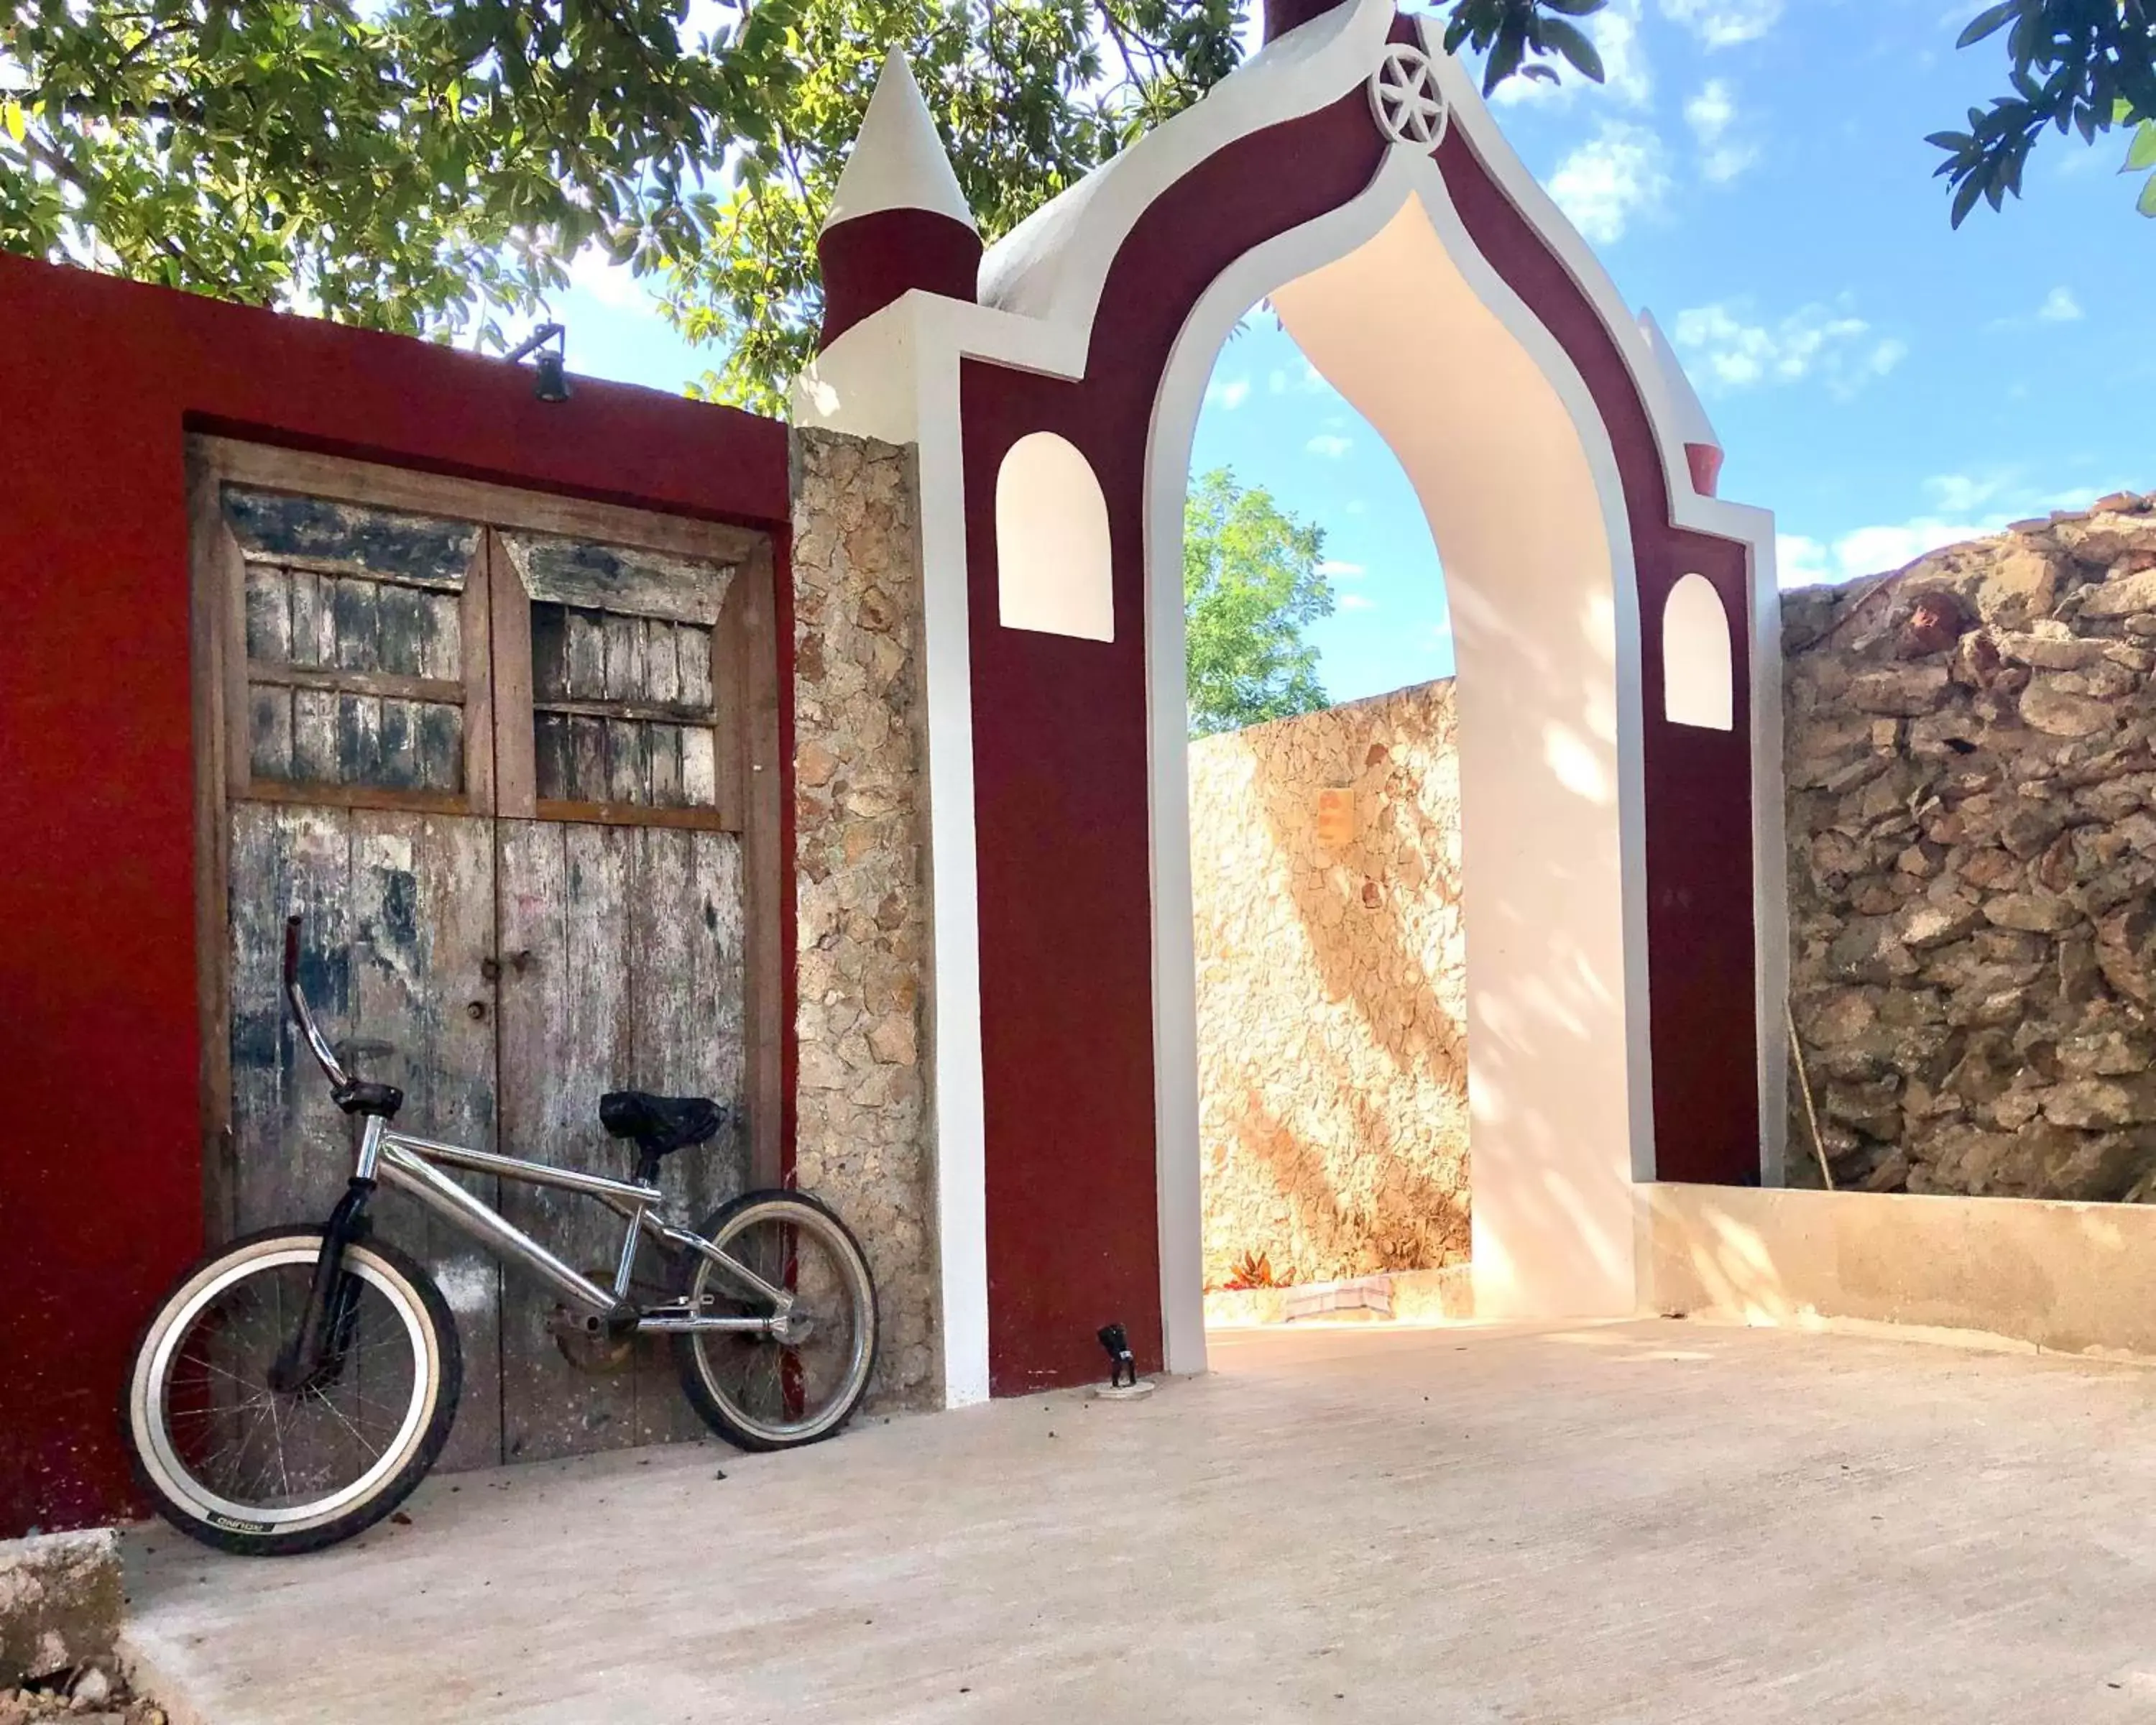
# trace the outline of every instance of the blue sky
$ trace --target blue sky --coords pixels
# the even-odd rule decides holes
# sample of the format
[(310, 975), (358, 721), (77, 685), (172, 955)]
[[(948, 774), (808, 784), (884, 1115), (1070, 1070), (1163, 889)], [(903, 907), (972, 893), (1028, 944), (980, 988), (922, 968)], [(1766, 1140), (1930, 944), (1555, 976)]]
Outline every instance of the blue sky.
[[(1895, 567), (1928, 549), (2118, 489), (2156, 490), (2156, 224), (2133, 212), (2138, 180), (2117, 177), (2126, 142), (2046, 135), (2030, 162), (2023, 200), (1951, 230), (1926, 132), (1960, 125), (1964, 110), (2005, 87), (1999, 41), (1956, 53), (1951, 44), (1979, 0), (1615, 0), (1589, 25), (1609, 70), (1605, 87), (1508, 85), (1495, 108), (1516, 149), (1596, 248), (1628, 304), (1651, 308), (1675, 343), (1728, 450), (1722, 494), (1776, 511), (1785, 581), (1840, 579)], [(1335, 699), (1370, 695), (1451, 670), (1441, 577), (1406, 480), (1368, 427), (1315, 378), (1278, 328), (1260, 318), (1222, 351), (1199, 429), (1194, 466), (1224, 465), (1325, 529), (1340, 609), (1313, 631)], [(562, 301), (574, 370), (673, 388), (711, 362), (681, 347), (624, 275), (591, 264)]]

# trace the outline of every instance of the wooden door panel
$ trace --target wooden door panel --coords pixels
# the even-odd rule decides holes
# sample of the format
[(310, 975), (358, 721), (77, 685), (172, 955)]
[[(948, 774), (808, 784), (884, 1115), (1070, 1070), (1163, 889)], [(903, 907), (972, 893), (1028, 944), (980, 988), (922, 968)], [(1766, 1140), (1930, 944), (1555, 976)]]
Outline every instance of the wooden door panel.
[[(497, 828), (501, 948), (506, 958), (499, 1034), (504, 1153), (526, 1159), (624, 1173), (623, 1158), (598, 1127), (598, 1101), (629, 1065), (625, 906), (629, 887), (626, 834), (607, 829), (503, 820)], [(629, 1375), (590, 1375), (571, 1367), (545, 1327), (555, 1296), (511, 1273), (506, 1291), (502, 1360), (504, 1459), (532, 1461), (634, 1442), (634, 1384)], [(609, 1282), (621, 1243), (622, 1221), (589, 1199), (510, 1182), (503, 1193), (503, 1214), (574, 1266)]]
[[(711, 1142), (669, 1156), (662, 1164), (661, 1186), (683, 1217), (692, 1224), (745, 1189), (748, 1165), (744, 1050), (744, 907), (739, 839), (734, 834), (659, 828), (629, 828), (634, 889), (629, 902), (629, 1020), (635, 1086), (668, 1095), (706, 1095), (726, 1103), (735, 1117)], [(694, 1436), (704, 1428), (680, 1394), (670, 1352), (651, 1348), (640, 1358), (636, 1414), (640, 1442)]]
[[(511, 1155), (627, 1174), (634, 1150), (606, 1137), (597, 1119), (599, 1095), (623, 1087), (714, 1096), (739, 1111), (742, 1105), (742, 903), (739, 842), (732, 834), (550, 821), (500, 823), (499, 895), (504, 969), (500, 1025), (503, 1146)], [(644, 1342), (620, 1373), (592, 1376), (570, 1367), (544, 1327), (552, 1296), (521, 1300), (511, 1284), (504, 1323), (504, 1444), (509, 1459), (533, 1459), (693, 1435), (696, 1428), (660, 1343)], [(620, 1220), (588, 1200), (511, 1183), (504, 1193), (505, 1214), (579, 1267), (611, 1275), (623, 1233)], [(711, 1143), (666, 1158), (660, 1183), (676, 1211), (696, 1219), (742, 1189), (747, 1166), (746, 1137), (737, 1125)], [(656, 1285), (664, 1267), (648, 1253), (640, 1273)]]
[[(293, 909), (304, 916), (302, 982), (311, 1004), (350, 1070), (402, 1088), (407, 1101), (397, 1123), (417, 1134), (488, 1147), (495, 1141), (493, 991), (480, 977), (494, 939), (492, 823), (481, 818), (244, 803), (232, 809), (230, 889), (233, 1107), (228, 1230), (234, 1234), (284, 1222), (320, 1223), (346, 1188), (357, 1146), (357, 1127), (336, 1109), (283, 1003), (281, 978), (284, 918)], [(401, 1195), (383, 1190), (373, 1211), (381, 1233), (425, 1261), (454, 1311), (466, 1364), (465, 1394), (444, 1466), (493, 1466), (501, 1454), (499, 1271), (483, 1250)], [(490, 1203), (497, 1199), (495, 1181), (468, 1174), (464, 1183)]]
[(491, 739), (480, 733), (489, 717), (484, 691), (487, 611), (480, 527), (474, 524), (228, 485), (221, 490), (221, 520), (235, 555), (237, 654), (244, 668), (234, 689), (244, 701), (246, 789), (322, 802), (377, 801), (417, 793), (480, 812), (485, 806)]

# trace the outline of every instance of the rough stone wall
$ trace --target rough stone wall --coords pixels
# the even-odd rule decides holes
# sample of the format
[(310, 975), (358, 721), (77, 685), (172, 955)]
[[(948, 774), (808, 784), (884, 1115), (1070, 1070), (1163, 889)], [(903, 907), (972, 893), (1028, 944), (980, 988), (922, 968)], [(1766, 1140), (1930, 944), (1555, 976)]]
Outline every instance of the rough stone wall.
[(1314, 1281), (1391, 1270), (1434, 1268), (1466, 1258), (1469, 1245), (1465, 950), (1461, 923), (1459, 785), (1452, 685), (1445, 680), (1194, 743), (1190, 760), (1206, 1286), (1227, 1283), (1246, 1253), (1265, 1255), (1276, 1279)]
[(941, 1397), (930, 1121), (923, 1057), (923, 979), (926, 955), (925, 773), (920, 658), (921, 579), (916, 484), (909, 452), (859, 439), (807, 430), (796, 434), (793, 549), (799, 1072), (795, 1168), (798, 1185), (829, 1201), (864, 1243), (876, 1281), (884, 1336), (869, 1406), (930, 1405)]
[[(2108, 1200), (2156, 1197), (2156, 497), (2120, 496), (1930, 556), (1881, 580), (1788, 593), (1784, 608), (1794, 1012), (1835, 1183), (1871, 1189)], [(1800, 1087), (1792, 1072), (1791, 1182), (1820, 1183)]]

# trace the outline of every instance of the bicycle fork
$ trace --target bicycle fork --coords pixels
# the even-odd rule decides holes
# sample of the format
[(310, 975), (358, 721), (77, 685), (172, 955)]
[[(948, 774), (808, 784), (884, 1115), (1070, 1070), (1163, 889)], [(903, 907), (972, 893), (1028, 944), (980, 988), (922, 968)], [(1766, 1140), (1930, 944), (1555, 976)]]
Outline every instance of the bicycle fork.
[[(333, 1384), (340, 1374), (357, 1320), (359, 1289), (357, 1278), (344, 1271), (343, 1259), (346, 1247), (366, 1239), (372, 1229), (366, 1210), (377, 1184), (372, 1176), (354, 1175), (325, 1225), (323, 1241), (313, 1270), (307, 1300), (298, 1326), (270, 1369), (268, 1378), (271, 1388), (280, 1394), (295, 1394)], [(369, 1120), (369, 1137), (377, 1130), (377, 1122)]]

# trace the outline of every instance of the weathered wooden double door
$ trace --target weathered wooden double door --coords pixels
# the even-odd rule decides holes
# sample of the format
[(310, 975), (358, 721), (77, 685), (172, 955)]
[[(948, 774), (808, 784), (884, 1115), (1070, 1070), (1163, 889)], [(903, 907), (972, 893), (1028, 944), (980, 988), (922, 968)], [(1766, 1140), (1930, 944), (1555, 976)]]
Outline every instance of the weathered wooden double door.
[[(208, 1234), (215, 1240), (270, 1224), (324, 1218), (350, 1173), (353, 1135), (289, 1023), (279, 989), (284, 918), (304, 915), (304, 986), (349, 1069), (404, 1089), (400, 1125), (421, 1135), (625, 1174), (631, 1153), (599, 1129), (598, 1097), (614, 1087), (722, 1098), (747, 1124), (665, 1163), (667, 1192), (696, 1214), (777, 1170), (776, 747), (771, 555), (762, 536), (706, 524), (206, 439), (192, 445), (203, 945)], [(456, 1314), (465, 1360), (465, 1395), (447, 1465), (476, 1466), (682, 1436), (698, 1430), (662, 1354), (643, 1348), (611, 1373), (572, 1367), (545, 1327), (554, 1300), (398, 1195), (383, 1196), (382, 1229), (427, 1258)], [(586, 1199), (470, 1176), (467, 1185), (572, 1261), (611, 1280), (621, 1224)]]

